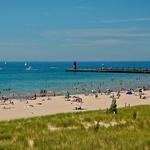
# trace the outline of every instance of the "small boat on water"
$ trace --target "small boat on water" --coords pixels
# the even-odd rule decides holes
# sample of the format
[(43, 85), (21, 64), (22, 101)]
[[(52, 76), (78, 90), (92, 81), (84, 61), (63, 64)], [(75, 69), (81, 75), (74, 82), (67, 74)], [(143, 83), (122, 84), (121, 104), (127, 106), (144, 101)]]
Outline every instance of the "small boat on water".
[(32, 69), (32, 67), (30, 66), (26, 68), (26, 71), (31, 71)]
[(27, 66), (27, 65), (26, 61), (24, 65)]

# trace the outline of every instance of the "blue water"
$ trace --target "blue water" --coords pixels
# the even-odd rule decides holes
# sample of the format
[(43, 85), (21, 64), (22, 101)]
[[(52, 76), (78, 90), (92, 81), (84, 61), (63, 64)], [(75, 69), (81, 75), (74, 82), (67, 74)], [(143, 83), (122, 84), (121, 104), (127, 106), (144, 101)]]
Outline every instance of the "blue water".
[[(26, 71), (25, 62), (7, 62), (7, 64), (0, 62), (0, 91), (3, 93), (8, 93), (3, 90), (9, 88), (11, 89), (10, 93), (24, 94), (38, 92), (42, 89), (45, 89), (49, 91), (60, 91), (62, 92), (68, 90), (73, 91), (75, 87), (78, 88), (78, 92), (82, 91), (83, 87), (89, 90), (94, 89), (98, 87), (102, 90), (106, 90), (108, 88), (114, 89), (127, 88), (135, 88), (145, 86), (150, 86), (150, 74), (124, 74), (114, 73), (116, 74), (110, 73), (81, 73), (65, 72), (65, 68), (71, 68), (73, 63), (71, 62), (28, 62), (28, 66), (32, 66), (32, 70)], [(80, 68), (96, 68), (101, 67), (103, 63), (105, 66), (115, 68), (150, 68), (150, 62), (76, 62)]]

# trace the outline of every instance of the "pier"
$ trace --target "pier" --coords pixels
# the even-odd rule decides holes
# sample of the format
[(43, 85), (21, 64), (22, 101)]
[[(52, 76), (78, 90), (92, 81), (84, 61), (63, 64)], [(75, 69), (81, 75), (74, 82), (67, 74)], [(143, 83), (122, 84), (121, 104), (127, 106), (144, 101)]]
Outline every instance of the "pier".
[(107, 68), (109, 67), (105, 68), (103, 64), (102, 67), (93, 69), (85, 68), (79, 68), (78, 69), (77, 64), (75, 61), (73, 64), (73, 67), (68, 69), (65, 69), (66, 72), (90, 72), (105, 73), (133, 73), (131, 74), (135, 73), (138, 74), (136, 73), (141, 74), (150, 74), (150, 69), (146, 69), (132, 68)]
[(67, 72), (90, 72), (105, 73), (139, 73), (146, 74), (150, 74), (150, 69), (114, 69), (116, 68), (112, 69), (100, 69), (102, 68), (98, 69), (79, 69), (81, 68), (77, 69), (72, 68), (64, 70)]

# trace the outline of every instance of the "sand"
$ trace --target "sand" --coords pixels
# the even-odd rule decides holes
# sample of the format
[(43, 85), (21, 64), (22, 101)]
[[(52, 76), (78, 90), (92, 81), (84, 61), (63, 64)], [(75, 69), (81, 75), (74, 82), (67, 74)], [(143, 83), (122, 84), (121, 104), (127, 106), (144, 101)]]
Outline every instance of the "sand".
[[(35, 100), (28, 100), (28, 102), (26, 105), (26, 100), (13, 100), (14, 104), (15, 105), (13, 105), (8, 102), (7, 101), (4, 105), (1, 101), (0, 104), (0, 121), (18, 119), (22, 118), (26, 118), (38, 116), (50, 115), (60, 113), (74, 112), (81, 111), (85, 111), (103, 109), (109, 108), (111, 104), (112, 98), (111, 99), (109, 95), (102, 94), (104, 95), (99, 94), (97, 99), (94, 95), (87, 95), (89, 96), (81, 95), (77, 95), (79, 96), (83, 99), (83, 103), (82, 106), (85, 110), (75, 110), (76, 103), (74, 102), (68, 101), (63, 97), (65, 96), (47, 97), (42, 97), (38, 98)], [(150, 91), (144, 91), (144, 95), (146, 96), (146, 99), (140, 99), (137, 93), (130, 95), (126, 95), (126, 93), (121, 93), (121, 97), (117, 100), (117, 105), (120, 109), (120, 107), (140, 105), (150, 105)], [(115, 95), (116, 97), (116, 92)]]

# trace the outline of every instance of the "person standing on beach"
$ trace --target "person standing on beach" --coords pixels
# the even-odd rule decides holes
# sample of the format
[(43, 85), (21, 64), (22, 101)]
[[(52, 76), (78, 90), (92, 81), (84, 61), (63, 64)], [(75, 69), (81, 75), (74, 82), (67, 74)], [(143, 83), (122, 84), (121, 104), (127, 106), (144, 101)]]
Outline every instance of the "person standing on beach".
[(139, 98), (142, 99), (142, 89), (140, 87), (139, 92)]
[(71, 98), (70, 97), (70, 94), (68, 90), (67, 92), (67, 99)]
[(117, 98), (119, 99), (121, 95), (119, 90), (117, 93)]
[(95, 92), (95, 98), (98, 98), (98, 94), (99, 93)]
[(37, 97), (36, 94), (35, 92), (34, 99), (36, 100)]

